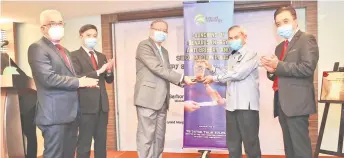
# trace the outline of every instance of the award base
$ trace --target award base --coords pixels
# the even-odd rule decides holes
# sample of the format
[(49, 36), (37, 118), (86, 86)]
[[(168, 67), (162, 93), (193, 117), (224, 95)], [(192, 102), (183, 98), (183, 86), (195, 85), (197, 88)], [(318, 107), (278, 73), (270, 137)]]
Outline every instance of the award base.
[(209, 150), (199, 150), (198, 152), (202, 153), (201, 154), (200, 158), (209, 158), (209, 155), (211, 151)]

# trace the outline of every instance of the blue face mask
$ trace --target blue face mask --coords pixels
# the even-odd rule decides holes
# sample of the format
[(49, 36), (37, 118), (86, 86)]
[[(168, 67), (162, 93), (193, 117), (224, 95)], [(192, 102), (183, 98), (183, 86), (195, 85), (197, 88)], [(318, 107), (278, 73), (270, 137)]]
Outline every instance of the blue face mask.
[(95, 49), (94, 48), (97, 43), (97, 39), (95, 38), (86, 38), (85, 40), (85, 44), (87, 48), (91, 49)]
[(278, 27), (277, 31), (278, 35), (279, 35), (284, 38), (287, 39), (289, 39), (293, 34), (293, 29), (291, 24), (286, 24), (288, 25), (285, 25)]
[(243, 47), (242, 40), (240, 39), (236, 39), (231, 41), (230, 40), (229, 45), (231, 49), (236, 51), (242, 48)]
[(154, 34), (154, 40), (157, 42), (162, 42), (166, 40), (167, 34), (165, 32), (159, 31), (155, 31)]

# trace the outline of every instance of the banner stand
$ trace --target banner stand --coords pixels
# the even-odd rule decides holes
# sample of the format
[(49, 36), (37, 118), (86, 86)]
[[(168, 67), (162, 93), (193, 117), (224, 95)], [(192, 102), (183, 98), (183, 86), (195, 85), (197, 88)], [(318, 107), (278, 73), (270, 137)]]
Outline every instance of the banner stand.
[[(200, 158), (209, 158), (209, 153), (210, 155), (211, 150), (199, 150), (197, 151), (201, 153), (201, 154)], [(197, 0), (199, 1), (195, 1), (198, 3), (209, 3), (209, 0)]]
[[(226, 83), (215, 82), (210, 84), (204, 84), (202, 80), (205, 76), (214, 75), (209, 70), (205, 68), (205, 60), (217, 67), (221, 67), (225, 68), (227, 64), (226, 60), (230, 54), (230, 49), (227, 43), (227, 29), (233, 25), (234, 5), (234, 1), (216, 1), (212, 2), (206, 1), (197, 1), (197, 3), (191, 1), (189, 2), (183, 2), (184, 20), (184, 75), (195, 77), (198, 82), (193, 85), (186, 85), (184, 88), (184, 100), (196, 102), (201, 106), (197, 109), (184, 111), (184, 127), (183, 148), (188, 148), (197, 149), (201, 154), (201, 158), (208, 158), (211, 150), (218, 149), (222, 150), (227, 148), (226, 141), (226, 118), (225, 113)], [(223, 13), (225, 9), (226, 14)]]

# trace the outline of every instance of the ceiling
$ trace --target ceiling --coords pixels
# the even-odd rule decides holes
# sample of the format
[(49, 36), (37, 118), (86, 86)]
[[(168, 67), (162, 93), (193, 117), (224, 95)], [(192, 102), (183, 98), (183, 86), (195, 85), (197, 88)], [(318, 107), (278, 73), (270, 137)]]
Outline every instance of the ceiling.
[(16, 22), (21, 22), (37, 24), (39, 23), (39, 15), (41, 11), (48, 9), (55, 9), (60, 11), (63, 15), (65, 20), (71, 19), (79, 17), (96, 15), (112, 13), (133, 11), (142, 10), (158, 9), (163, 8), (167, 8), (182, 7), (182, 1), (172, 1), (152, 0), (138, 1), (126, 0), (118, 1), (120, 0), (106, 1), (89, 1), (85, 0), (81, 1), (25, 1), (0, 1), (1, 5), (1, 18), (10, 19)]

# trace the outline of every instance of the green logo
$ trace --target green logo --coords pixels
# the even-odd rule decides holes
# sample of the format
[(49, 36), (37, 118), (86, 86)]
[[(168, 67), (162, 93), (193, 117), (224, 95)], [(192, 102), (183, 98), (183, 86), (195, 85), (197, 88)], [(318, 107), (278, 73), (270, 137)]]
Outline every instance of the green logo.
[(207, 21), (206, 20), (205, 16), (201, 14), (197, 14), (194, 18), (194, 22), (198, 25), (203, 24)]

